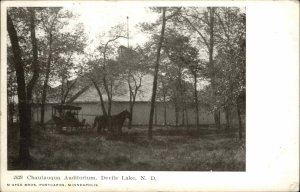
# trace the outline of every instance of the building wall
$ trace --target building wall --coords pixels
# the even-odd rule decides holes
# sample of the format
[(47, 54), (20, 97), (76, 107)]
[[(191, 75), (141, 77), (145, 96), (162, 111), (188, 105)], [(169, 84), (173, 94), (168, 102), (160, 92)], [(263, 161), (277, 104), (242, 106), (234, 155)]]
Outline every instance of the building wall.
[[(100, 103), (96, 102), (92, 102), (88, 103), (73, 103), (72, 105), (83, 107), (80, 111), (78, 116), (79, 120), (86, 119), (87, 124), (93, 124), (94, 119), (96, 115), (102, 115), (102, 111)], [(133, 116), (133, 125), (147, 125), (149, 121), (150, 106), (150, 102), (136, 102), (134, 107)], [(213, 113), (209, 112), (209, 111), (206, 107), (199, 105), (199, 118), (200, 124), (214, 124), (214, 118)], [(164, 123), (164, 110), (163, 103), (156, 103), (156, 107), (154, 115), (154, 124), (163, 125)], [(129, 111), (129, 102), (113, 102), (112, 107), (112, 114), (116, 114), (126, 109)], [(175, 111), (173, 106), (170, 102), (167, 105), (167, 123), (170, 125), (175, 125)], [(194, 125), (196, 121), (196, 116), (195, 110), (191, 108), (187, 110), (187, 118), (185, 122), (188, 121), (189, 125)], [(52, 119), (52, 108), (53, 104), (46, 104), (45, 109), (45, 122), (46, 122)], [(232, 124), (237, 124), (237, 116), (235, 110), (232, 110), (231, 115), (232, 118), (230, 119)], [(34, 117), (35, 121), (40, 121), (40, 108), (36, 108), (34, 111)], [(221, 116), (221, 122), (223, 125), (226, 121), (225, 115), (222, 111)], [(178, 125), (182, 124), (182, 114), (183, 113), (179, 112), (179, 118)]]

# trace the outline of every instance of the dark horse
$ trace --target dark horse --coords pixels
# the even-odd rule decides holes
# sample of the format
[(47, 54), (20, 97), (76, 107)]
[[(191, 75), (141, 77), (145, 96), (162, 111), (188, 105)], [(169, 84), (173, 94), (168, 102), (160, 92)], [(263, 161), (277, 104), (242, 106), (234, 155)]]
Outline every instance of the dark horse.
[(122, 134), (122, 129), (124, 122), (126, 118), (129, 119), (131, 118), (131, 113), (126, 110), (125, 110), (120, 113), (116, 115), (108, 116), (103, 115), (101, 116), (96, 116), (94, 122), (94, 126), (92, 127), (96, 127), (96, 124), (98, 124), (97, 128), (97, 132), (100, 133), (106, 129), (104, 128), (108, 128), (108, 131), (112, 133), (114, 135), (118, 135)]
[(97, 133), (102, 133), (100, 132), (104, 131), (105, 128), (107, 128), (107, 124), (108, 116), (103, 115), (101, 116), (97, 116), (95, 117), (93, 127), (95, 128), (97, 125)]
[(114, 135), (121, 135), (122, 133), (122, 129), (124, 122), (126, 118), (129, 119), (131, 118), (131, 113), (126, 110), (116, 115), (111, 116), (110, 121), (108, 121), (108, 123), (110, 122), (111, 123), (110, 128), (110, 132)]

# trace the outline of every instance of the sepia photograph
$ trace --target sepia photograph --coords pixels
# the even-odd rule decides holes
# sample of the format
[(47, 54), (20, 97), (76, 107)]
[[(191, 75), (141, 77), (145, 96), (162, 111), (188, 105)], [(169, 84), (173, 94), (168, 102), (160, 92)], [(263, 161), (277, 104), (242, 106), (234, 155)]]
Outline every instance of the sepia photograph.
[(2, 1), (1, 5), (0, 128), (1, 134), (0, 183), (2, 192), (25, 191), (161, 191), (299, 191), (299, 1), (159, 1)]
[(76, 4), (63, 7), (7, 7), (7, 144), (8, 170), (92, 170), (185, 171), (245, 171), (246, 163), (245, 131), (246, 111), (246, 8), (229, 7), (139, 7), (133, 12), (127, 7), (117, 6), (93, 6)]

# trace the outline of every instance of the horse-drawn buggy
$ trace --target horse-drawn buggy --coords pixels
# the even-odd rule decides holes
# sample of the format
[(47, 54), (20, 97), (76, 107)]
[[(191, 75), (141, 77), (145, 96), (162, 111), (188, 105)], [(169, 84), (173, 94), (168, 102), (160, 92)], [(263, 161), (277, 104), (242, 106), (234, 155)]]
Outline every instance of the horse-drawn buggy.
[(87, 120), (83, 119), (82, 121), (79, 121), (78, 114), (78, 113), (81, 109), (81, 107), (70, 105), (54, 105), (52, 108), (52, 119), (54, 123), (57, 130), (61, 133), (74, 133), (90, 131), (91, 127), (85, 122)]

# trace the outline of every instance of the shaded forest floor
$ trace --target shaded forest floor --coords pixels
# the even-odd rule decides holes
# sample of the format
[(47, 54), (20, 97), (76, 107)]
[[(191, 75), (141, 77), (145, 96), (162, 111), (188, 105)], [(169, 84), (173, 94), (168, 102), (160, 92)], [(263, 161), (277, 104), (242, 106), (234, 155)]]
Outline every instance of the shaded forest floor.
[[(33, 140), (30, 152), (32, 157), (32, 161), (30, 170), (135, 170), (158, 171), (245, 171), (245, 157), (246, 159), (245, 139), (239, 140), (237, 134), (236, 130), (227, 131), (210, 128), (202, 128), (198, 137), (195, 129), (190, 128), (158, 127), (154, 127), (152, 140), (147, 139), (147, 127), (135, 127), (130, 130), (123, 128), (124, 132), (123, 136), (118, 139), (110, 139), (104, 136), (99, 136), (95, 133), (85, 133), (69, 135), (39, 131), (32, 134)], [(8, 138), (8, 170), (19, 169), (17, 162), (18, 143), (17, 134), (9, 133)]]

